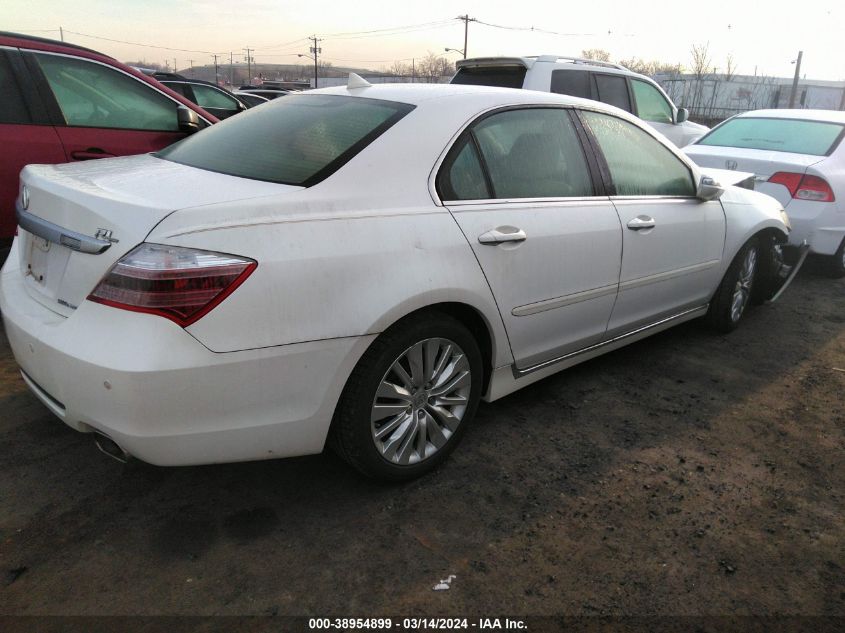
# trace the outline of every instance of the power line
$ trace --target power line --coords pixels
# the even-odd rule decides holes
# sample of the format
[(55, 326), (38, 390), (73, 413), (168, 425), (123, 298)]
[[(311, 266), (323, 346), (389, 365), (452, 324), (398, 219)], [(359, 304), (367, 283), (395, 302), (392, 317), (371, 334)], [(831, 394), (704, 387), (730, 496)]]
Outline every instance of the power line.
[(172, 51), (195, 53), (202, 53), (210, 55), (216, 54), (212, 51), (167, 47), (126, 41), (77, 32), (66, 30), (64, 32), (79, 36), (117, 43)]
[(378, 37), (383, 37), (406, 34), (409, 33), (442, 28), (454, 23), (450, 20), (426, 26), (422, 26), (417, 28), (411, 28), (389, 31), (367, 34), (344, 36), (326, 36), (325, 39), (336, 40), (341, 40), (364, 39)]
[(402, 26), (360, 31), (343, 32), (324, 34), (325, 38), (334, 37), (374, 34), (390, 31), (396, 31), (426, 27), (426, 28), (441, 25), (450, 24), (452, 20), (438, 20), (422, 23)]
[(563, 33), (540, 28), (532, 26), (530, 27), (508, 26), (489, 23), (479, 20), (474, 20), (479, 24), (499, 29), (515, 31), (534, 32), (559, 36), (593, 36), (598, 35), (595, 33)]

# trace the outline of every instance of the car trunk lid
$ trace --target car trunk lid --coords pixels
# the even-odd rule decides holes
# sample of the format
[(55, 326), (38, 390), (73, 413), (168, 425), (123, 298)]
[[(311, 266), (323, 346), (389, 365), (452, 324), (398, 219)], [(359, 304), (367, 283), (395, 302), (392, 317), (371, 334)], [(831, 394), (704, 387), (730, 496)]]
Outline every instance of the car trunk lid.
[(826, 157), (776, 151), (741, 148), (729, 148), (714, 146), (695, 145), (684, 148), (685, 153), (696, 163), (702, 167), (753, 173), (755, 178), (755, 190), (775, 197), (785, 208), (792, 199), (789, 191), (784, 185), (768, 182), (769, 178), (777, 172), (788, 172), (804, 174), (810, 166), (822, 161)]
[(249, 198), (260, 197), (302, 189), (298, 187), (255, 181), (211, 172), (159, 159), (150, 154), (91, 162), (60, 165), (30, 165), (23, 170), (21, 177), (27, 195), (20, 194), (17, 204), (20, 220), (20, 269), (30, 296), (55, 312), (69, 316), (119, 258), (144, 240), (151, 230), (168, 215), (178, 209)]

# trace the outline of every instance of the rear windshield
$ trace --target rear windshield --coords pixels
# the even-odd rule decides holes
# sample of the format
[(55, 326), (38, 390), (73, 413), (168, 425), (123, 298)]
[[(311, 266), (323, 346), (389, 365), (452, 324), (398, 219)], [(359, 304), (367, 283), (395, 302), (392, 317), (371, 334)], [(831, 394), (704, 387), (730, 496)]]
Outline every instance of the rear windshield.
[(479, 67), (461, 67), (450, 83), (454, 84), (477, 85), (516, 88), (522, 88), (526, 70), (524, 66), (508, 66), (490, 67), (483, 66)]
[(158, 157), (181, 164), (230, 175), (283, 184), (310, 186), (328, 177), (414, 108), (408, 104), (371, 99), (333, 95), (291, 95), (260, 108), (251, 109), (212, 126), (159, 152)]
[(843, 124), (793, 119), (740, 117), (728, 121), (715, 129), (698, 141), (698, 145), (718, 146), (778, 151), (821, 156), (829, 155), (835, 148), (843, 132)]

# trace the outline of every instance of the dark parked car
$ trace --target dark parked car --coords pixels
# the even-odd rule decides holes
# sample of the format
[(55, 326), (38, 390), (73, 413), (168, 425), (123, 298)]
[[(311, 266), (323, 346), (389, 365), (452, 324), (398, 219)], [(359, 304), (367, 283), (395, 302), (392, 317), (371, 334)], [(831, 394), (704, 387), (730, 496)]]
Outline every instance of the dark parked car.
[(58, 163), (148, 152), (159, 150), (195, 131), (216, 122), (216, 117), (156, 81), (110, 57), (89, 49), (57, 41), (0, 31), (0, 151), (0, 261), (11, 243), (16, 227), (14, 204), (19, 189), (18, 180), (21, 169), (29, 163)]
[(239, 88), (239, 92), (244, 92), (260, 96), (270, 100), (290, 94), (291, 90), (247, 86)]

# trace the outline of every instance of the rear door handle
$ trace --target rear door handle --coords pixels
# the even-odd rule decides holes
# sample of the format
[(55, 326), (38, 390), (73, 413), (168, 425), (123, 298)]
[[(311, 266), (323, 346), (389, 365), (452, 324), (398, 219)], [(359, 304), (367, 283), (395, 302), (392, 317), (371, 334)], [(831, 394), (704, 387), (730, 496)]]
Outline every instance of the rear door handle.
[(526, 233), (522, 230), (512, 226), (501, 226), (484, 233), (478, 237), (478, 241), (482, 244), (493, 245), (508, 242), (521, 242), (527, 239)]
[(71, 152), (71, 155), (74, 160), (86, 160), (113, 157), (116, 155), (107, 152), (100, 148), (92, 147), (85, 150), (79, 150)]
[(644, 215), (640, 215), (628, 221), (627, 226), (630, 230), (640, 231), (638, 230), (650, 229), (654, 228), (656, 224), (655, 220), (651, 217)]

